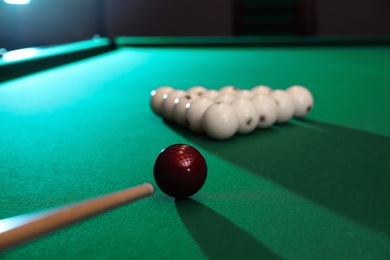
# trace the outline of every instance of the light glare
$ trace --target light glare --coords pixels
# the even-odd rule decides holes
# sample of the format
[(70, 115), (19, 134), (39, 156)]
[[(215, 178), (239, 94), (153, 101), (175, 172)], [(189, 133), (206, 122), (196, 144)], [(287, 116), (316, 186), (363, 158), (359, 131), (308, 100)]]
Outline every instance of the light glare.
[(18, 5), (22, 5), (29, 4), (30, 2), (30, 0), (4, 0), (5, 3)]
[(13, 61), (30, 58), (38, 54), (39, 53), (38, 49), (34, 48), (27, 48), (25, 49), (21, 49), (8, 52), (5, 53), (3, 59), (5, 61)]

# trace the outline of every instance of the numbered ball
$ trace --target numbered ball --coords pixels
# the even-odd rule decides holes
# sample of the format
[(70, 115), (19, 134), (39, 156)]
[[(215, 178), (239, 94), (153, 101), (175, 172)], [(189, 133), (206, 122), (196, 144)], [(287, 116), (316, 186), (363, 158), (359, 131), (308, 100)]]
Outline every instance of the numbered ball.
[(177, 99), (185, 95), (186, 93), (185, 91), (181, 90), (174, 90), (169, 93), (164, 95), (163, 97), (163, 101), (161, 109), (161, 113), (164, 118), (169, 121), (173, 121), (174, 119), (173, 113), (174, 107), (176, 103), (176, 99)]
[(205, 87), (201, 86), (195, 86), (191, 87), (191, 88), (187, 90), (187, 94), (192, 95), (202, 96), (207, 90)]
[(285, 91), (281, 90), (275, 90), (271, 92), (270, 97), (274, 99), (277, 105), (277, 123), (284, 123), (291, 119), (293, 117), (295, 109), (294, 108), (294, 104), (292, 99), (289, 94)]
[(294, 117), (300, 118), (304, 116), (309, 113), (312, 109), (314, 104), (314, 99), (312, 93), (306, 88), (302, 86), (296, 85), (290, 87), (285, 91), (289, 94), (293, 101), (295, 110), (294, 115)]
[(219, 90), (220, 94), (228, 94), (233, 95), (235, 94), (240, 90), (234, 86), (232, 86), (228, 85), (230, 86), (225, 86), (223, 87)]
[(272, 91), (272, 89), (268, 86), (263, 85), (259, 85), (254, 87), (250, 90), (252, 91), (254, 95), (258, 94), (269, 95)]
[(244, 98), (249, 99), (254, 95), (253, 92), (252, 92), (248, 90), (241, 90), (237, 92), (235, 96), (237, 98)]
[(221, 94), (216, 90), (210, 90), (206, 91), (205, 93), (203, 93), (201, 97), (204, 98), (211, 100), (213, 100), (219, 96)]
[(188, 120), (188, 126), (190, 130), (196, 133), (202, 133), (204, 132), (203, 125), (203, 116), (208, 107), (212, 105), (213, 103), (212, 101), (204, 98), (198, 98), (191, 103), (186, 112), (187, 122)]
[(277, 109), (277, 105), (275, 101), (273, 99), (266, 95), (260, 94), (253, 96), (251, 100), (255, 107), (259, 115), (258, 128), (263, 129), (267, 128), (271, 126), (276, 122), (278, 113)]
[(169, 93), (174, 90), (172, 87), (168, 86), (163, 86), (151, 92), (151, 94), (150, 105), (152, 110), (156, 115), (161, 116), (162, 116), (161, 110), (164, 99), (164, 95), (165, 95)]
[(234, 110), (230, 104), (224, 103), (217, 103), (212, 105), (208, 108), (204, 114), (203, 121), (203, 126), (204, 130), (209, 137), (220, 140), (224, 140), (232, 137), (238, 131), (239, 123), (237, 116)]
[(232, 102), (235, 98), (235, 96), (230, 94), (221, 94), (213, 100), (216, 103), (228, 103)]
[(251, 101), (245, 98), (240, 98), (236, 99), (232, 102), (230, 104), (234, 110), (237, 116), (239, 122), (238, 133), (242, 134), (246, 134), (251, 132), (258, 126), (259, 120), (259, 116), (255, 106), (254, 105)]
[(173, 114), (174, 120), (180, 125), (184, 127), (188, 127), (188, 123), (186, 115), (187, 111), (187, 110), (190, 106), (191, 102), (192, 102), (198, 98), (199, 98), (199, 96), (195, 94), (190, 95), (186, 94), (175, 101), (176, 103), (174, 107)]

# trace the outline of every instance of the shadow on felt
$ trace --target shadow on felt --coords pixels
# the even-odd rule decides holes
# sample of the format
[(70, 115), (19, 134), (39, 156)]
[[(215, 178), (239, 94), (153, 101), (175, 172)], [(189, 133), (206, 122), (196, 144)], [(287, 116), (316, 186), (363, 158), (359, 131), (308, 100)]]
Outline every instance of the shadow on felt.
[(166, 124), (172, 129), (189, 140), (195, 145), (225, 160), (244, 168), (253, 173), (278, 184), (302, 196), (315, 203), (323, 206), (334, 212), (352, 220), (390, 235), (390, 194), (389, 190), (390, 184), (390, 138), (379, 135), (312, 120), (303, 120), (273, 127), (264, 131), (256, 131), (248, 135), (239, 135), (225, 141), (215, 141), (203, 135), (195, 135), (188, 130), (173, 124)]
[(229, 220), (206, 206), (192, 199), (187, 199), (183, 200), (176, 200), (175, 205), (181, 219), (189, 232), (205, 254), (211, 259), (281, 259), (269, 249)]

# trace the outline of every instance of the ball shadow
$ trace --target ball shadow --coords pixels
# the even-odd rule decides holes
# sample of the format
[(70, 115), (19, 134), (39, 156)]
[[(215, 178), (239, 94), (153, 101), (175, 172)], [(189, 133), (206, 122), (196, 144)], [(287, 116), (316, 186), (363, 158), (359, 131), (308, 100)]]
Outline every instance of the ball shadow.
[(257, 131), (245, 136), (238, 136), (226, 141), (215, 141), (200, 135), (195, 135), (187, 130), (172, 124), (167, 125), (199, 147), (205, 149), (223, 159), (244, 168), (253, 173), (278, 184), (302, 196), (315, 203), (323, 206), (334, 212), (352, 220), (390, 235), (390, 188), (390, 138), (379, 135), (312, 120), (303, 120), (298, 122), (277, 126), (265, 131)]
[(176, 200), (175, 205), (181, 219), (189, 232), (205, 254), (211, 259), (281, 259), (277, 255), (250, 235), (233, 223), (208, 207), (192, 199), (186, 199), (184, 200)]

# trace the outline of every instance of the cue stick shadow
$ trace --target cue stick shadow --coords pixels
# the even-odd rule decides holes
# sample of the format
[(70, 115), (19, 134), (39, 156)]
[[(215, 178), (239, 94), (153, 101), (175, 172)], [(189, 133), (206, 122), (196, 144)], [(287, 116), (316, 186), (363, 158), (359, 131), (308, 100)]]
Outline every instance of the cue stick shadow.
[(175, 205), (181, 219), (187, 229), (193, 238), (208, 258), (213, 259), (281, 259), (280, 257), (232, 222), (208, 207), (190, 198), (182, 200), (175, 200)]
[(225, 160), (284, 187), (315, 203), (351, 220), (384, 233), (390, 238), (390, 188), (390, 162), (389, 158), (390, 150), (390, 138), (380, 135), (313, 120), (304, 119), (298, 123), (290, 122), (286, 124), (276, 126), (265, 131), (256, 131), (248, 135), (238, 135), (231, 139), (224, 141), (215, 141), (203, 135), (195, 135), (188, 130), (172, 124), (166, 125), (196, 145)]

